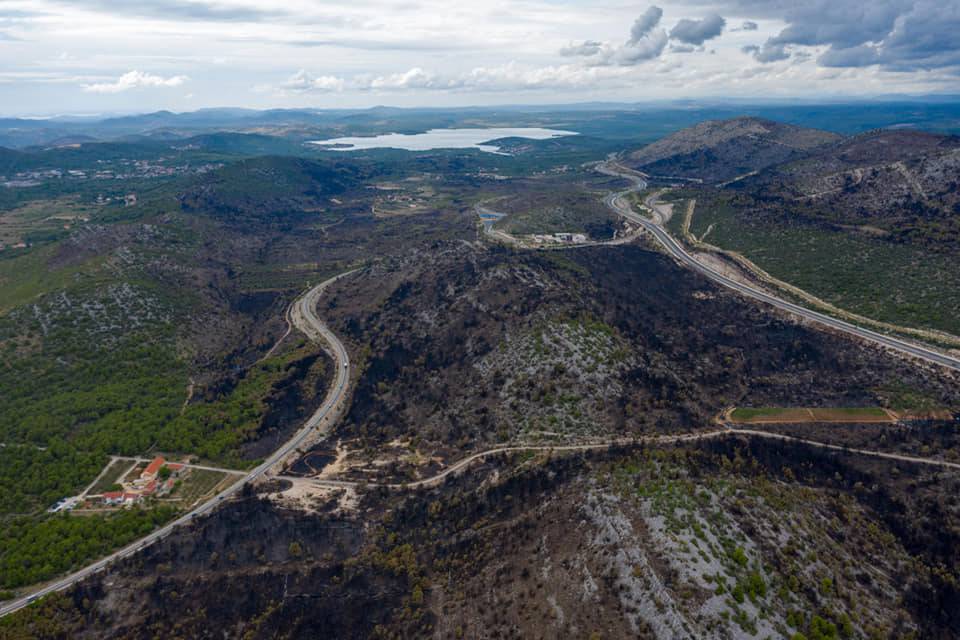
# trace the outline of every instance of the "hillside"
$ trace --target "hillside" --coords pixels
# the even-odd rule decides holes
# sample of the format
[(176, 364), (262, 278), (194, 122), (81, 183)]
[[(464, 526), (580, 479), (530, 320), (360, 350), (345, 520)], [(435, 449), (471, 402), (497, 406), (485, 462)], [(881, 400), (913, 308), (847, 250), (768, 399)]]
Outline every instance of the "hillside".
[(828, 453), (804, 447), (735, 438), (663, 450), (614, 450), (577, 456), (515, 455), (493, 459), (436, 488), (405, 492), (331, 489), (300, 502), (285, 497), (283, 483), (252, 492), (131, 559), (0, 623), (0, 638), (142, 638), (146, 629), (156, 636), (210, 637), (209, 629), (231, 629), (231, 637), (262, 638), (505, 638), (560, 637), (723, 639), (732, 638), (951, 638), (960, 630), (960, 593), (953, 573), (959, 548), (956, 477), (905, 464), (891, 468), (864, 457)]
[(896, 240), (955, 247), (960, 238), (960, 137), (939, 135), (909, 130), (880, 130), (856, 136), (826, 150), (820, 150), (803, 159), (770, 168), (735, 185), (738, 190), (773, 206), (784, 206), (805, 217), (846, 225), (871, 225), (877, 233)]
[[(956, 637), (960, 632), (960, 373), (749, 299), (669, 256), (645, 233), (621, 242), (534, 250), (493, 242), (478, 219), (483, 206), (507, 214), (499, 223), (519, 234), (578, 229), (608, 239), (622, 222), (606, 203), (627, 181), (596, 171), (603, 145), (508, 140), (511, 156), (452, 150), (246, 157), (246, 153), (302, 153), (297, 145), (263, 135), (209, 132), (181, 141), (111, 142), (29, 152), (56, 164), (82, 163), (0, 198), (0, 228), (10, 239), (0, 262), (0, 606), (18, 609), (0, 618), (0, 640), (60, 638), (586, 638), (865, 640)], [(836, 175), (863, 169), (863, 192), (835, 195), (880, 203), (885, 171), (913, 177), (929, 202), (949, 202), (956, 139), (880, 131), (852, 138), (750, 118), (704, 124), (638, 151), (630, 161), (707, 181), (662, 190), (698, 237), (792, 269), (801, 269), (800, 285), (831, 287), (839, 302), (881, 306), (948, 328), (960, 318), (960, 278), (951, 255), (871, 232), (869, 252), (836, 241), (868, 236), (867, 223), (843, 224), (798, 199)], [(39, 599), (35, 590), (129, 544), (131, 552)], [(314, 291), (322, 339), (301, 333), (304, 291)], [(228, 495), (217, 493), (286, 445), (281, 459)], [(196, 505), (207, 505), (155, 540), (143, 537)], [(331, 389), (332, 420), (307, 421)], [(118, 484), (137, 491), (123, 507), (106, 498)], [(161, 466), (145, 471), (155, 455), (187, 464)], [(146, 117), (159, 125), (182, 117), (162, 112)]]
[[(332, 440), (353, 451), (377, 451), (395, 441), (415, 441), (424, 458), (446, 460), (463, 451), (513, 440), (578, 441), (589, 438), (671, 432), (707, 428), (725, 406), (878, 406), (886, 403), (882, 389), (903, 386), (940, 403), (960, 404), (960, 396), (919, 372), (888, 361), (878, 352), (798, 326), (745, 304), (656, 254), (636, 247), (592, 248), (558, 254), (519, 254), (446, 245), (439, 252), (388, 263), (331, 289), (326, 307), (336, 332), (352, 345), (363, 370), (348, 416)], [(401, 468), (401, 473), (428, 474), (432, 466)], [(383, 461), (372, 466), (388, 472)]]
[(239, 161), (199, 177), (178, 196), (183, 209), (201, 211), (232, 220), (242, 219), (248, 221), (268, 222), (280, 219), (289, 220), (291, 216), (302, 216), (308, 211), (329, 206), (331, 198), (359, 185), (359, 173), (354, 165), (296, 158), (266, 156)]
[[(587, 452), (524, 451), (481, 459), (465, 473), (421, 489), (388, 488), (375, 483), (414, 480), (440, 472), (472, 452), (507, 442), (572, 443), (590, 438), (716, 431), (712, 418), (727, 405), (888, 406), (893, 392), (956, 407), (960, 399), (955, 381), (839, 336), (804, 327), (716, 288), (657, 253), (633, 245), (558, 253), (527, 253), (459, 241), (428, 242), (379, 261), (331, 288), (318, 310), (349, 346), (357, 377), (348, 415), (327, 441), (308, 451), (279, 478), (246, 488), (243, 495), (131, 558), (0, 622), (0, 637), (135, 638), (150, 634), (203, 637), (210, 628), (231, 628), (238, 637), (530, 637), (538, 635), (667, 638), (795, 637), (845, 638), (949, 637), (957, 627), (957, 473), (798, 445), (732, 436), (673, 446), (603, 446)], [(323, 488), (304, 477), (336, 458), (337, 478), (359, 484)], [(913, 454), (928, 443), (900, 426), (893, 446)], [(952, 433), (943, 423), (922, 425), (927, 433)]]
[(11, 173), (26, 168), (31, 157), (29, 154), (11, 149), (0, 147), (0, 175)]
[(678, 177), (710, 183), (721, 182), (773, 165), (804, 156), (813, 150), (835, 143), (842, 138), (836, 134), (752, 117), (741, 117), (727, 120), (707, 121), (679, 131), (629, 154), (625, 162), (630, 166), (653, 176)]
[[(147, 182), (134, 203), (99, 198), (80, 189), (63, 198), (51, 197), (45, 187), (35, 187), (35, 199), (17, 208), (0, 210), (0, 225), (24, 231), (28, 246), (4, 249), (0, 258), (0, 394), (4, 399), (0, 427), (0, 516), (8, 524), (0, 538), (0, 593), (34, 584), (75, 567), (130, 537), (132, 525), (127, 516), (96, 512), (82, 518), (61, 518), (46, 512), (57, 500), (76, 495), (97, 476), (112, 455), (140, 456), (157, 449), (176, 456), (198, 456), (217, 465), (243, 469), (274, 450), (321, 400), (330, 374), (329, 361), (320, 349), (293, 331), (278, 349), (270, 350), (287, 331), (286, 307), (306, 286), (369, 258), (431, 244), (435, 238), (470, 234), (472, 227), (456, 208), (441, 212), (425, 199), (417, 215), (378, 220), (371, 211), (376, 192), (359, 188), (362, 170), (353, 165), (266, 158), (195, 176), (172, 176)], [(170, 518), (169, 504), (147, 503), (142, 511), (157, 523)], [(34, 242), (35, 230), (51, 224), (57, 215), (59, 235)], [(96, 527), (103, 548), (75, 542)]]

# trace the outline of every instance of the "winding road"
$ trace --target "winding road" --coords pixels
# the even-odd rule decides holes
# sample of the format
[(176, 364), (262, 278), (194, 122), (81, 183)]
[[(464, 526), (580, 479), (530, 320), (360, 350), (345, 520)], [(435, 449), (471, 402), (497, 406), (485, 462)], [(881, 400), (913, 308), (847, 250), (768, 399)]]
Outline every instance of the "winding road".
[[(289, 321), (311, 339), (327, 345), (336, 367), (334, 382), (320, 407), (288, 441), (263, 462), (207, 501), (148, 535), (82, 569), (63, 577), (0, 607), (0, 617), (19, 610), (45, 595), (68, 588), (79, 581), (102, 571), (114, 561), (126, 558), (171, 534), (176, 528), (212, 511), (226, 499), (240, 492), (244, 485), (268, 475), (311, 438), (324, 435), (344, 412), (349, 394), (351, 368), (347, 349), (316, 315), (318, 299), (329, 285), (352, 274), (354, 270), (333, 277), (314, 287), (293, 303), (289, 311)], [(610, 161), (597, 165), (601, 172), (631, 180), (635, 184), (630, 189), (610, 194), (605, 199), (606, 205), (621, 216), (640, 225), (662, 244), (669, 254), (688, 267), (721, 285), (748, 297), (822, 325), (949, 369), (960, 372), (960, 359), (929, 348), (872, 331), (783, 300), (761, 290), (734, 280), (700, 262), (656, 222), (636, 213), (624, 199), (627, 194), (647, 188), (643, 177)], [(587, 444), (561, 445), (504, 445), (470, 455), (432, 477), (406, 483), (378, 483), (286, 476), (274, 477), (326, 487), (383, 486), (394, 489), (412, 489), (435, 486), (481, 459), (503, 453), (526, 451), (580, 451), (635, 444), (668, 444), (739, 435), (796, 442), (820, 448), (957, 470), (960, 464), (939, 460), (899, 454), (843, 447), (765, 431), (733, 428), (728, 425), (724, 429), (689, 434), (619, 439)], [(657, 217), (662, 217), (653, 202), (647, 202)]]
[(345, 408), (348, 395), (350, 378), (350, 360), (345, 347), (317, 316), (315, 311), (320, 296), (329, 285), (355, 272), (354, 270), (333, 277), (312, 288), (292, 304), (290, 315), (293, 324), (311, 339), (328, 345), (328, 350), (335, 361), (336, 371), (334, 381), (321, 405), (290, 440), (270, 455), (265, 461), (204, 503), (144, 537), (101, 559), (75, 572), (54, 581), (21, 598), (12, 601), (0, 607), (0, 617), (21, 609), (43, 596), (69, 587), (77, 582), (102, 571), (112, 562), (129, 557), (168, 536), (178, 527), (189, 523), (196, 517), (208, 514), (225, 500), (241, 491), (244, 485), (265, 476), (310, 437), (322, 433), (338, 419)]
[[(876, 332), (784, 300), (755, 287), (739, 282), (700, 262), (693, 256), (657, 222), (636, 213), (625, 199), (628, 194), (646, 188), (647, 184), (643, 177), (632, 171), (609, 161), (598, 165), (598, 170), (603, 173), (631, 180), (635, 185), (624, 191), (612, 193), (605, 198), (605, 204), (622, 217), (642, 225), (676, 260), (717, 283), (740, 294), (824, 326), (955, 371), (960, 371), (960, 358), (911, 342)], [(656, 211), (655, 207), (648, 203), (652, 210)]]
[(664, 445), (695, 442), (726, 437), (739, 436), (755, 437), (796, 443), (827, 450), (960, 471), (960, 463), (896, 453), (848, 447), (821, 442), (788, 435), (752, 429), (735, 428), (727, 424), (722, 429), (673, 435), (620, 438), (590, 443), (562, 445), (521, 444), (506, 445), (481, 451), (460, 460), (433, 476), (418, 480), (402, 483), (377, 482), (333, 479), (305, 476), (295, 476), (279, 475), (276, 479), (305, 483), (316, 487), (337, 488), (381, 487), (396, 490), (406, 490), (435, 487), (447, 479), (464, 471), (472, 464), (486, 458), (504, 453), (537, 451), (554, 452), (572, 452), (604, 449), (614, 446)]

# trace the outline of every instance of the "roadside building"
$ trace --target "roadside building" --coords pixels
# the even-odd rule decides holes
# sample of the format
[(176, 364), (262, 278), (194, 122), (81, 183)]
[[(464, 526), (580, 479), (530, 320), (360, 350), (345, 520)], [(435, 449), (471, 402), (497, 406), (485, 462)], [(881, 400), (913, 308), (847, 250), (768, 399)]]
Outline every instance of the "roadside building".
[(138, 493), (126, 491), (110, 491), (102, 494), (102, 499), (105, 505), (112, 506), (130, 506), (136, 504), (141, 500), (142, 496)]

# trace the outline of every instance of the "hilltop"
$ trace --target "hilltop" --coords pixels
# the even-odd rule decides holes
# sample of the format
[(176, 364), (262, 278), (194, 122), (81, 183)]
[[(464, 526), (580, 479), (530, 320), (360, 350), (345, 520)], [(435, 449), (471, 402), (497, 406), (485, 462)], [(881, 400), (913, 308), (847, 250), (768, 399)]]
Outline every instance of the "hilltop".
[(742, 117), (733, 119), (707, 121), (679, 131), (629, 154), (626, 161), (629, 166), (654, 176), (677, 177), (711, 183), (725, 181), (773, 165), (804, 156), (811, 151), (838, 142), (842, 137), (829, 132), (790, 125), (754, 117)]
[(267, 156), (238, 161), (199, 177), (178, 196), (183, 209), (201, 211), (226, 218), (265, 221), (281, 219), (289, 220), (290, 216), (302, 216), (305, 212), (330, 205), (330, 198), (356, 187), (360, 184), (357, 166), (341, 163), (276, 156)]

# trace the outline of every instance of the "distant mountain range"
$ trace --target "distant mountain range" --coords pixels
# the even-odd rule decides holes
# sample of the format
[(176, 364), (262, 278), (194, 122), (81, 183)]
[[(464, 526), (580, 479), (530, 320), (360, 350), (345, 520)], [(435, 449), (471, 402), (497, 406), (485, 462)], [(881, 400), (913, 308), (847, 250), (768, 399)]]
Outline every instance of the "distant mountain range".
[(840, 133), (857, 133), (878, 127), (905, 126), (946, 133), (960, 132), (960, 97), (938, 96), (930, 97), (852, 102), (798, 102), (712, 100), (633, 104), (595, 103), (564, 105), (439, 108), (403, 108), (380, 106), (364, 109), (275, 109), (213, 108), (181, 113), (167, 111), (107, 117), (0, 118), (0, 146), (14, 148), (57, 145), (63, 141), (174, 140), (217, 131), (256, 133), (303, 140), (314, 136), (367, 135), (392, 132), (413, 133), (435, 128), (458, 126), (532, 126), (575, 127), (580, 133), (611, 139), (642, 139), (649, 142), (705, 120), (726, 119), (745, 115)]

